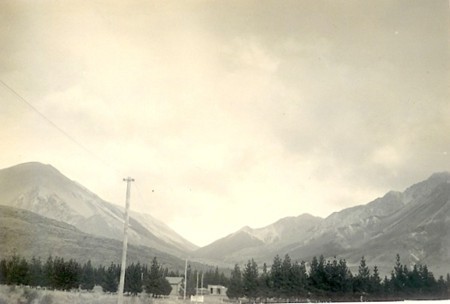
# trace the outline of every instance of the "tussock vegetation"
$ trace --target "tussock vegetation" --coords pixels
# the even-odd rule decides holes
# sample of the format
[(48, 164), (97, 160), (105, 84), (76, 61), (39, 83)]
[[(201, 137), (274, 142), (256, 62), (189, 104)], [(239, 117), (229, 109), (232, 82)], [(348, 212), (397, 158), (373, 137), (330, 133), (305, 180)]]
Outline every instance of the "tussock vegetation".
[[(64, 303), (87, 304), (117, 304), (117, 295), (98, 292), (69, 292), (54, 290), (40, 290), (27, 287), (23, 287), (0, 285), (0, 304), (59, 304)], [(159, 299), (154, 299), (147, 295), (143, 294), (144, 295), (132, 296), (124, 296), (124, 304), (171, 304), (180, 303), (181, 301), (169, 298)]]

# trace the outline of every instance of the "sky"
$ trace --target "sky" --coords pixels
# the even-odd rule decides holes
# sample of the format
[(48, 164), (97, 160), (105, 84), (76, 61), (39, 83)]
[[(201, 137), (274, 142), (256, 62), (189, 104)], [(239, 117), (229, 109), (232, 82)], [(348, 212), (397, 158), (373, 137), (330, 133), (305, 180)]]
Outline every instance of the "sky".
[(351, 206), (367, 203), (391, 190), (401, 191), (435, 172), (450, 171), (449, 2), (445, 0), (271, 1), (100, 1), (17, 1), (0, 1), (0, 169), (31, 161), (50, 164), (68, 177), (80, 183), (107, 201), (124, 206), (126, 185), (122, 179), (129, 176), (136, 180), (131, 189), (131, 208), (152, 215), (195, 244), (203, 246), (247, 225), (254, 228), (268, 225), (284, 217), (307, 213), (322, 217)]

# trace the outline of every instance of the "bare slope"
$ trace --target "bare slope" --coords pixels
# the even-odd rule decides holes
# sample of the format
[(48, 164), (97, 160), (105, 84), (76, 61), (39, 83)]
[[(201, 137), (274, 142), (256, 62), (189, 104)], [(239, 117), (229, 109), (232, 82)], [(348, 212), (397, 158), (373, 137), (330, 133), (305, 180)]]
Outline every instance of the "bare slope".
[[(103, 200), (93, 193), (79, 184), (67, 178), (51, 166), (38, 163), (27, 163), (0, 170), (0, 205), (22, 208), (52, 219), (64, 222), (74, 226), (84, 232), (98, 236), (121, 240), (123, 229), (123, 209)], [(143, 215), (132, 212), (130, 218), (129, 240), (131, 244), (150, 247), (176, 255), (182, 255), (186, 252), (196, 249), (195, 245), (184, 239), (166, 225), (149, 215)]]
[(264, 260), (269, 254), (276, 254), (278, 249), (291, 243), (308, 233), (309, 230), (323, 219), (308, 214), (304, 214), (296, 217), (287, 217), (265, 227), (254, 229), (247, 226), (242, 228), (238, 231), (195, 251), (195, 257), (210, 260), (218, 260), (231, 263), (238, 262), (243, 262), (249, 258), (253, 258), (257, 260)]
[[(26, 210), (5, 206), (0, 206), (0, 258), (8, 257), (15, 253), (29, 259), (33, 256), (40, 257), (44, 260), (50, 255), (62, 257), (65, 259), (73, 258), (82, 263), (90, 260), (97, 265), (101, 264), (107, 265), (112, 262), (120, 264), (122, 251), (122, 243), (116, 240), (98, 237), (82, 232), (75, 227), (66, 223), (44, 217)], [(128, 248), (128, 262), (138, 262), (150, 264), (152, 259), (156, 256), (160, 262), (180, 270), (184, 268), (184, 261), (178, 258), (152, 248), (141, 246), (130, 245)]]
[[(242, 263), (253, 257), (259, 262), (271, 262), (274, 256), (288, 254), (294, 259), (310, 260), (313, 256), (324, 255), (329, 258), (337, 256), (346, 258), (351, 265), (357, 266), (363, 254), (370, 265), (379, 265), (381, 270), (391, 269), (396, 253), (401, 255), (404, 263), (425, 263), (438, 274), (450, 273), (450, 172), (435, 173), (429, 178), (408, 188), (403, 192), (391, 192), (367, 204), (345, 209), (334, 213), (322, 220), (305, 215), (295, 218), (286, 218), (264, 228), (254, 229), (245, 227), (236, 233), (196, 251), (197, 256), (204, 259), (219, 259), (223, 262), (234, 263)], [(250, 241), (242, 242), (244, 236), (235, 237), (245, 233)]]
[(403, 262), (428, 264), (430, 268), (443, 273), (450, 271), (450, 173), (436, 173), (426, 180), (410, 187), (403, 192), (390, 192), (368, 204), (342, 210), (327, 217), (324, 221), (314, 228), (309, 236), (281, 250), (295, 257), (308, 258), (322, 253), (330, 257), (337, 255), (346, 257), (350, 263), (357, 264), (363, 254), (369, 263), (376, 264), (382, 268), (391, 268), (396, 252), (402, 256)]

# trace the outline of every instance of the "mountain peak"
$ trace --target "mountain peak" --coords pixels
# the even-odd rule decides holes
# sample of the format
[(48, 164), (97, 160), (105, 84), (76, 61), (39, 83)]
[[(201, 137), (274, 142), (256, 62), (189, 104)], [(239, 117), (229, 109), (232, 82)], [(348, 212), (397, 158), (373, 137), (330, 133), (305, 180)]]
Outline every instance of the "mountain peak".
[(440, 172), (437, 172), (432, 174), (428, 179), (429, 180), (442, 180), (448, 182), (450, 182), (450, 172), (444, 171)]
[[(34, 181), (38, 178), (43, 179), (62, 179), (69, 180), (59, 171), (55, 168), (49, 164), (45, 164), (38, 162), (27, 162), (3, 169), (0, 171), (11, 180), (15, 182), (25, 182), (31, 179)], [(14, 180), (18, 178), (24, 179), (26, 180)]]
[(6, 170), (25, 171), (42, 171), (40, 170), (54, 171), (59, 172), (59, 171), (49, 164), (44, 164), (40, 162), (34, 161), (30, 162), (28, 162), (19, 164), (5, 169)]
[(248, 226), (245, 226), (238, 230), (238, 232), (241, 232), (252, 233), (253, 229), (251, 227), (247, 225)]
[[(4, 205), (17, 208), (25, 209), (43, 216), (70, 224), (82, 231), (93, 235), (122, 240), (122, 227), (123, 209), (105, 201), (86, 188), (66, 177), (51, 165), (34, 162), (29, 162), (0, 170), (0, 205)], [(176, 254), (197, 248), (172, 230), (165, 224), (149, 216), (130, 212), (130, 225), (129, 242), (137, 245), (150, 246), (156, 249)]]

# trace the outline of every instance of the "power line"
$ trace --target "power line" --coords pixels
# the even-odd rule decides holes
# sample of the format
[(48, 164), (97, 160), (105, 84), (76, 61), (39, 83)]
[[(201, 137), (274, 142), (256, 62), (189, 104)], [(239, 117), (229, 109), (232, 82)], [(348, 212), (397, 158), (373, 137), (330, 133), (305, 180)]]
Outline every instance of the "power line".
[(101, 162), (108, 167), (112, 168), (118, 175), (122, 175), (116, 168), (99, 157), (94, 153), (87, 148), (72, 136), (61, 128), (46, 116), (34, 106), (26, 99), (10, 86), (2, 80), (0, 78), (0, 83), (15, 96), (22, 102), (25, 104), (36, 113), (49, 124), (56, 129), (63, 135), (79, 147), (86, 152), (92, 157)]
[[(93, 158), (111, 169), (119, 176), (123, 175), (119, 170), (103, 159), (98, 156), (81, 143), (75, 138), (65, 131), (45, 115), (40, 111), (30, 102), (10, 86), (1, 79), (0, 78), (0, 83), (15, 96), (19, 100), (26, 105), (43, 119), (49, 124), (60, 132), (64, 136), (74, 143), (76, 145), (83, 150)], [(146, 201), (136, 182), (132, 184), (137, 191), (139, 197), (142, 202), (142, 206), (146, 206)], [(154, 192), (154, 190), (151, 191)]]

